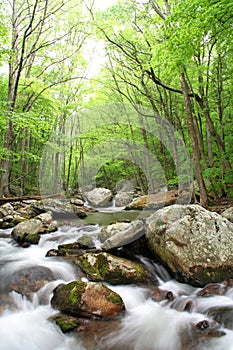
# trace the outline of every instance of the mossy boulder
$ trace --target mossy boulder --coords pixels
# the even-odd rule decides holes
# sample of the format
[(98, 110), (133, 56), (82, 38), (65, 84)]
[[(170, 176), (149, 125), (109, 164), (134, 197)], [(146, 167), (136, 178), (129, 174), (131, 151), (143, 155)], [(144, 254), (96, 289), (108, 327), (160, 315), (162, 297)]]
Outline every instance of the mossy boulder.
[(90, 282), (77, 281), (73, 281), (65, 285), (60, 285), (54, 290), (54, 294), (51, 300), (51, 303), (53, 307), (64, 313), (72, 316), (90, 318), (110, 318), (116, 316), (124, 311), (125, 307), (123, 302), (120, 296), (106, 286), (100, 283)]
[(144, 283), (149, 279), (148, 273), (140, 264), (121, 257), (117, 257), (105, 252), (100, 252), (98, 253), (87, 253), (80, 256), (76, 259), (75, 263), (80, 267), (83, 272), (85, 272), (92, 281), (104, 281), (109, 283), (113, 285), (124, 284), (137, 284)]

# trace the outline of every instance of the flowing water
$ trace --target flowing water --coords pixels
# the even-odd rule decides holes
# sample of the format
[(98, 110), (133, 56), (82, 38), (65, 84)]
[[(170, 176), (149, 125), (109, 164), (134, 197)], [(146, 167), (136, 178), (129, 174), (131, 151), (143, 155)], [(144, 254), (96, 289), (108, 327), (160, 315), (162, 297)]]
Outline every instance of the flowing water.
[[(184, 350), (188, 349), (199, 350), (233, 350), (233, 288), (228, 290), (224, 296), (214, 296), (207, 298), (197, 297), (197, 289), (185, 284), (181, 284), (172, 279), (164, 268), (141, 257), (142, 262), (149, 265), (159, 279), (161, 289), (172, 291), (175, 297), (174, 301), (168, 303), (167, 301), (155, 302), (151, 299), (148, 287), (128, 286), (108, 286), (120, 294), (125, 303), (127, 312), (116, 324), (109, 322), (109, 326), (104, 324), (105, 336), (94, 343), (95, 334), (89, 342), (84, 336), (76, 332), (64, 335), (55, 324), (47, 319), (58, 312), (49, 305), (53, 289), (62, 282), (68, 282), (80, 278), (77, 269), (67, 262), (56, 257), (45, 257), (48, 250), (57, 248), (59, 244), (70, 243), (75, 241), (84, 234), (88, 234), (99, 244), (97, 237), (101, 227), (97, 224), (81, 227), (61, 226), (58, 231), (47, 235), (43, 235), (38, 246), (31, 246), (26, 249), (17, 246), (11, 239), (11, 230), (0, 230), (0, 350), (90, 350), (107, 349), (126, 350)], [(15, 280), (20, 272), (27, 268), (38, 266), (49, 269), (54, 277), (45, 286), (28, 298), (14, 291), (9, 287)], [(225, 316), (218, 317), (222, 323), (227, 317), (228, 328), (224, 328), (223, 324), (220, 326), (225, 335), (218, 337), (198, 337), (193, 330), (195, 324), (206, 319), (211, 321), (211, 309), (215, 316), (218, 311), (225, 310)], [(190, 311), (178, 311), (183, 309), (187, 302), (192, 306)]]

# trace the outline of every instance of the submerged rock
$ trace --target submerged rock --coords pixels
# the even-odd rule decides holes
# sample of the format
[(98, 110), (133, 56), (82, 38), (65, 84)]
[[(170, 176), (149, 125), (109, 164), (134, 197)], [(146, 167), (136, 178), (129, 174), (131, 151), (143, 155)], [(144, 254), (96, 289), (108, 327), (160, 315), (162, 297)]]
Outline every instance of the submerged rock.
[(89, 318), (109, 318), (114, 317), (118, 315), (124, 311), (125, 307), (123, 302), (120, 296), (116, 293), (111, 290), (106, 286), (100, 283), (90, 282), (74, 281), (68, 284), (59, 286), (54, 290), (54, 294), (51, 300), (52, 306), (62, 312), (69, 315), (74, 316)]
[(13, 273), (10, 278), (6, 278), (4, 282), (6, 291), (15, 291), (25, 296), (29, 296), (36, 292), (40, 289), (46, 284), (56, 279), (52, 272), (49, 268), (41, 266), (34, 266), (30, 267), (27, 267)]
[(215, 305), (217, 306), (212, 307), (207, 311), (207, 315), (213, 319), (215, 320), (226, 328), (233, 330), (233, 307), (232, 305), (226, 306), (221, 306)]
[(99, 253), (87, 253), (79, 256), (75, 262), (80, 268), (84, 272), (86, 273), (91, 280), (96, 281), (104, 281), (114, 285), (121, 284), (145, 283), (149, 277), (148, 272), (139, 264), (126, 259), (114, 256), (105, 252), (101, 252)]
[(80, 319), (73, 316), (68, 315), (59, 313), (61, 314), (56, 315), (51, 317), (50, 320), (54, 322), (59, 326), (63, 333), (66, 333), (71, 331), (75, 329), (83, 323)]
[(174, 205), (159, 210), (147, 219), (147, 228), (146, 237), (148, 246), (155, 257), (160, 259), (170, 270), (179, 281), (187, 282), (195, 286), (204, 286), (209, 283), (216, 282), (221, 282), (226, 279), (232, 278), (233, 270), (233, 224), (219, 214), (208, 211), (197, 205)]
[(197, 296), (208, 297), (215, 295), (224, 295), (227, 289), (227, 284), (225, 283), (222, 284), (218, 283), (220, 284), (215, 283), (217, 284), (209, 284), (204, 288), (200, 290), (197, 292)]

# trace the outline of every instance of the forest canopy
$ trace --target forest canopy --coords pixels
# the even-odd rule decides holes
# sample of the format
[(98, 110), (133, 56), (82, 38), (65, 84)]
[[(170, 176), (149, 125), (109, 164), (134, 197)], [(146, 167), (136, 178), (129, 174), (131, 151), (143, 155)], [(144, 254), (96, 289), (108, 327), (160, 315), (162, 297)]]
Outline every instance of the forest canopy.
[(119, 181), (129, 181), (143, 193), (154, 193), (163, 187), (194, 188), (200, 197), (200, 203), (205, 206), (210, 199), (233, 195), (232, 183), (233, 177), (232, 133), (233, 99), (233, 1), (217, 0), (157, 0), (117, 0), (111, 5), (101, 9), (94, 0), (73, 1), (55, 0), (3, 0), (0, 6), (0, 173), (1, 180), (0, 195), (21, 194), (52, 194), (96, 186), (115, 189)]

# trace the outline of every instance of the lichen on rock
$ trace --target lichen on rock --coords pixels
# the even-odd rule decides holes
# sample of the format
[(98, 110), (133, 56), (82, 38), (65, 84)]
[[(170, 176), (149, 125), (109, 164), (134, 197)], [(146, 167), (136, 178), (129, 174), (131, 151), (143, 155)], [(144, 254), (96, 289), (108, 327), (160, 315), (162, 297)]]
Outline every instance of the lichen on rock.
[(79, 256), (75, 262), (81, 269), (82, 271), (86, 273), (91, 280), (96, 281), (104, 281), (114, 285), (121, 284), (146, 283), (148, 277), (148, 273), (140, 264), (121, 257), (117, 257), (111, 254), (104, 252), (97, 253), (87, 253)]

